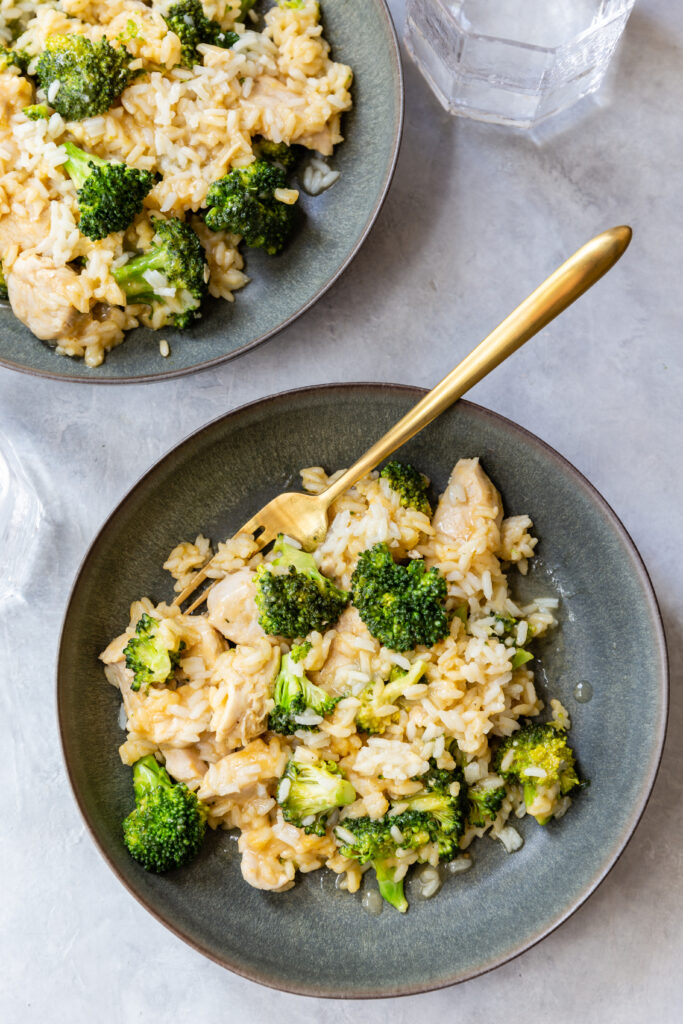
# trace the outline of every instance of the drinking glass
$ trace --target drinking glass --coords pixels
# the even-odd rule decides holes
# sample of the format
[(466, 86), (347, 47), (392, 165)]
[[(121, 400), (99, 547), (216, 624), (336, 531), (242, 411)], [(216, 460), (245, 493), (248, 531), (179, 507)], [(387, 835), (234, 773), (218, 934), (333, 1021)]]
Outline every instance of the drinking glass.
[(405, 42), (409, 52), (443, 106), (452, 113), (484, 121), (526, 128), (536, 125), (598, 89), (636, 0), (408, 0)]

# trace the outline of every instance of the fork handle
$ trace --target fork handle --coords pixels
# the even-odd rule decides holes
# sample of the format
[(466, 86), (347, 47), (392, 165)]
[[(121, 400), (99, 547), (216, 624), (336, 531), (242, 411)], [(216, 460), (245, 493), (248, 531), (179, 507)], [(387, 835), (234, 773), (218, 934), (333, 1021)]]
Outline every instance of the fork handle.
[(628, 246), (632, 236), (631, 227), (618, 226), (599, 234), (579, 249), (537, 288), (438, 384), (320, 496), (328, 505), (337, 497), (428, 424), (582, 295), (616, 263)]

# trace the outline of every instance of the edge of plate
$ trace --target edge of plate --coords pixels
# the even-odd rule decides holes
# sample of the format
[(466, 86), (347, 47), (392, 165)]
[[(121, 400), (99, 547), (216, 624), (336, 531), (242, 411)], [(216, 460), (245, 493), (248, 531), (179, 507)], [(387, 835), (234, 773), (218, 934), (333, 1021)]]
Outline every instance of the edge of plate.
[(396, 115), (391, 159), (377, 200), (353, 248), (338, 268), (308, 301), (285, 321), (236, 350), (188, 367), (131, 377), (127, 376), (103, 377), (81, 375), (69, 376), (56, 371), (37, 369), (19, 364), (0, 355), (0, 366), (36, 377), (71, 383), (83, 383), (105, 385), (130, 384), (141, 384), (174, 379), (217, 366), (238, 357), (273, 337), (289, 326), (313, 306), (325, 294), (347, 269), (364, 243), (375, 222), (386, 199), (395, 171), (401, 146), (404, 120), (405, 96), (404, 78), (397, 33), (388, 5), (388, 0), (379, 0), (380, 8), (386, 23), (391, 44), (392, 61), (396, 75)]
[(571, 905), (529, 941), (525, 940), (507, 952), (474, 970), (427, 981), (423, 984), (390, 989), (371, 988), (357, 993), (328, 989), (323, 991), (301, 986), (284, 987), (253, 971), (244, 970), (213, 954), (168, 921), (142, 898), (120, 873), (99, 841), (75, 786), (65, 745), (61, 698), (62, 652), (66, 622), (73, 597), (83, 571), (108, 524), (125, 506), (160, 463), (172, 453), (215, 424), (252, 408), (281, 402), (301, 393), (326, 390), (387, 389), (413, 394), (418, 401), (428, 390), (410, 385), (373, 382), (339, 382), (287, 390), (247, 403), (215, 418), (189, 434), (160, 457), (133, 485), (106, 518), (89, 547), (77, 571), (69, 595), (60, 631), (56, 671), (56, 700), (61, 751), (70, 787), (85, 826), (97, 850), (119, 881), (144, 909), (173, 934), (206, 958), (237, 975), (275, 990), (308, 997), (344, 1000), (392, 998), (414, 995), (450, 987), (483, 975), (513, 960), (542, 941), (572, 916), (598, 888), (619, 860), (633, 835), (650, 799), (661, 761), (666, 734), (669, 705), (670, 671), (666, 640), (660, 608), (648, 570), (632, 538), (610, 505), (584, 475), (553, 447), (525, 428), (499, 413), (467, 400), (459, 401), (483, 417), (493, 419), (525, 437), (528, 442), (543, 450), (573, 476), (578, 486), (590, 495), (609, 520), (629, 552), (649, 603), (662, 665), (661, 691), (662, 701), (658, 723), (657, 742), (638, 801), (620, 838), (617, 850)]

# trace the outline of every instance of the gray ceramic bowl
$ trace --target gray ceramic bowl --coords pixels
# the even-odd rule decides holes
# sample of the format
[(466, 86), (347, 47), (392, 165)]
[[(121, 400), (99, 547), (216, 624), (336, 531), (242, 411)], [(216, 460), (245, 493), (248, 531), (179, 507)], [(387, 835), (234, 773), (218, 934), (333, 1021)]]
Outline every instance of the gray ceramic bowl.
[[(413, 891), (409, 913), (402, 917), (387, 907), (378, 918), (366, 914), (360, 896), (336, 891), (332, 873), (318, 872), (303, 877), (292, 891), (277, 896), (252, 889), (241, 878), (236, 843), (225, 831), (210, 835), (198, 860), (183, 870), (161, 877), (149, 875), (130, 859), (121, 842), (121, 821), (132, 806), (131, 771), (119, 762), (118, 693), (105, 682), (96, 654), (127, 624), (129, 602), (141, 595), (170, 600), (169, 578), (160, 567), (171, 547), (201, 530), (215, 541), (233, 533), (255, 510), (280, 491), (297, 486), (299, 467), (319, 463), (331, 470), (348, 465), (416, 402), (423, 392), (406, 386), (352, 384), (306, 389), (255, 402), (208, 425), (169, 453), (138, 483), (110, 517), (91, 548), (78, 575), (65, 618), (58, 666), (58, 708), (66, 763), (77, 801), (99, 849), (130, 892), (168, 927), (213, 960), (257, 982), (298, 993), (340, 997), (390, 996), (427, 990), (471, 978), (519, 954), (558, 926), (590, 895), (615, 862), (636, 826), (654, 781), (664, 737), (667, 700), (666, 654), (657, 604), (641, 560), (617, 518), (587, 481), (552, 449), (513, 423), (462, 400), (401, 450), (401, 454), (430, 475), (438, 492), (458, 457), (478, 455), (503, 494), (507, 514), (530, 512), (540, 539), (538, 557), (528, 578), (512, 574), (514, 592), (561, 595), (561, 629), (539, 652), (541, 682), (569, 708), (580, 766), (592, 783), (563, 820), (543, 828), (524, 820), (525, 847), (508, 856), (500, 844), (485, 840), (475, 845), (475, 867), (465, 875), (447, 878), (437, 898), (420, 902)], [(595, 692), (591, 703), (577, 704), (572, 692), (579, 681), (591, 681)]]
[[(354, 258), (378, 215), (391, 181), (399, 149), (403, 114), (403, 83), (396, 36), (385, 0), (321, 0), (326, 36), (332, 45), (334, 59), (350, 64), (354, 71), (354, 108), (343, 120), (344, 143), (338, 147), (332, 162), (342, 175), (332, 189), (315, 198), (302, 193), (302, 219), (297, 231), (282, 257), (270, 257), (257, 250), (245, 250), (249, 285), (235, 295), (236, 303), (208, 300), (202, 321), (187, 331), (164, 330), (163, 335), (170, 341), (171, 357), (163, 358), (159, 353), (160, 333), (140, 328), (129, 334), (123, 344), (109, 353), (104, 364), (91, 370), (81, 361), (58, 356), (50, 346), (38, 340), (0, 303), (0, 364), (48, 377), (98, 383), (123, 383), (167, 379), (226, 361), (266, 340), (296, 319), (322, 296)], [(260, 7), (271, 7), (270, 0), (264, 0)]]

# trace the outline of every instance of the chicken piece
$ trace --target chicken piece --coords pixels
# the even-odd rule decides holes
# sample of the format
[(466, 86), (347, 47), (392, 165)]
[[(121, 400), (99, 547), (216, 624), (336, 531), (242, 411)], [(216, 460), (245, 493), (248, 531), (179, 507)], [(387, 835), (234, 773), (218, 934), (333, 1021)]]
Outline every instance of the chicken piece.
[(273, 738), (268, 745), (261, 739), (256, 739), (239, 751), (227, 755), (210, 767), (204, 777), (198, 795), (201, 800), (211, 800), (217, 797), (229, 796), (236, 801), (246, 799), (256, 794), (258, 787), (282, 777), (288, 758), (288, 748), (282, 745), (278, 739)]
[(249, 569), (241, 569), (228, 575), (211, 589), (207, 598), (208, 622), (226, 638), (236, 644), (247, 644), (265, 638), (266, 634), (258, 622), (258, 614), (255, 602), (256, 588), (253, 571)]
[(338, 133), (338, 128), (334, 131), (331, 123), (327, 123), (323, 128), (316, 132), (296, 138), (296, 144), (317, 152), (323, 156), (332, 156), (334, 151), (334, 143), (342, 140)]
[(0, 125), (6, 125), (10, 118), (14, 115), (21, 112), (23, 108), (31, 104), (33, 99), (33, 90), (30, 82), (22, 76), (13, 74), (1, 74), (0, 79)]
[(118, 660), (114, 662), (105, 663), (104, 673), (108, 682), (120, 690), (127, 715), (131, 715), (134, 705), (139, 703), (140, 699), (136, 692), (132, 690), (131, 686), (134, 679), (134, 675), (132, 671), (127, 668), (124, 660)]
[(33, 248), (43, 241), (49, 230), (49, 215), (46, 208), (40, 216), (32, 219), (17, 216), (11, 213), (0, 220), (0, 255), (12, 246), (17, 245), (23, 251)]
[(273, 684), (280, 662), (280, 650), (263, 639), (253, 646), (243, 646), (224, 653), (217, 661), (212, 680), (216, 684), (211, 691), (211, 704), (214, 711), (210, 727), (215, 734), (217, 746), (222, 746), (226, 752), (244, 746), (266, 729), (267, 714), (273, 704), (270, 700)]
[[(373, 639), (359, 615), (355, 607), (349, 605), (341, 615), (335, 627), (336, 634), (331, 644), (324, 664), (317, 674), (313, 673), (311, 677), (317, 684), (327, 687), (334, 693), (346, 692), (348, 685), (344, 676), (344, 670), (359, 668), (358, 651), (353, 645), (349, 645), (345, 635), (349, 634), (353, 637), (361, 638), (374, 646), (376, 652), (379, 652), (379, 643)], [(339, 682), (335, 681), (339, 672)]]
[(198, 788), (208, 767), (207, 763), (200, 757), (196, 747), (175, 748), (163, 743), (160, 748), (165, 758), (165, 767), (173, 779), (186, 784), (192, 789)]
[(440, 499), (432, 522), (437, 534), (437, 538), (463, 544), (471, 540), (478, 531), (483, 531), (487, 539), (486, 548), (494, 551), (499, 545), (503, 510), (502, 501), (499, 493), (481, 467), (478, 458), (459, 460), (451, 474), (447, 488)]
[(9, 300), (14, 313), (32, 332), (39, 339), (49, 341), (78, 336), (92, 320), (90, 313), (79, 312), (72, 303), (69, 292), (72, 285), (77, 284), (78, 275), (68, 267), (57, 267), (46, 257), (24, 252), (16, 259), (7, 278)]
[(187, 616), (187, 623), (191, 624), (191, 628), (198, 638), (195, 642), (186, 641), (187, 647), (181, 656), (184, 658), (197, 656), (201, 658), (208, 670), (212, 670), (221, 654), (225, 652), (227, 645), (221, 636), (204, 616)]

